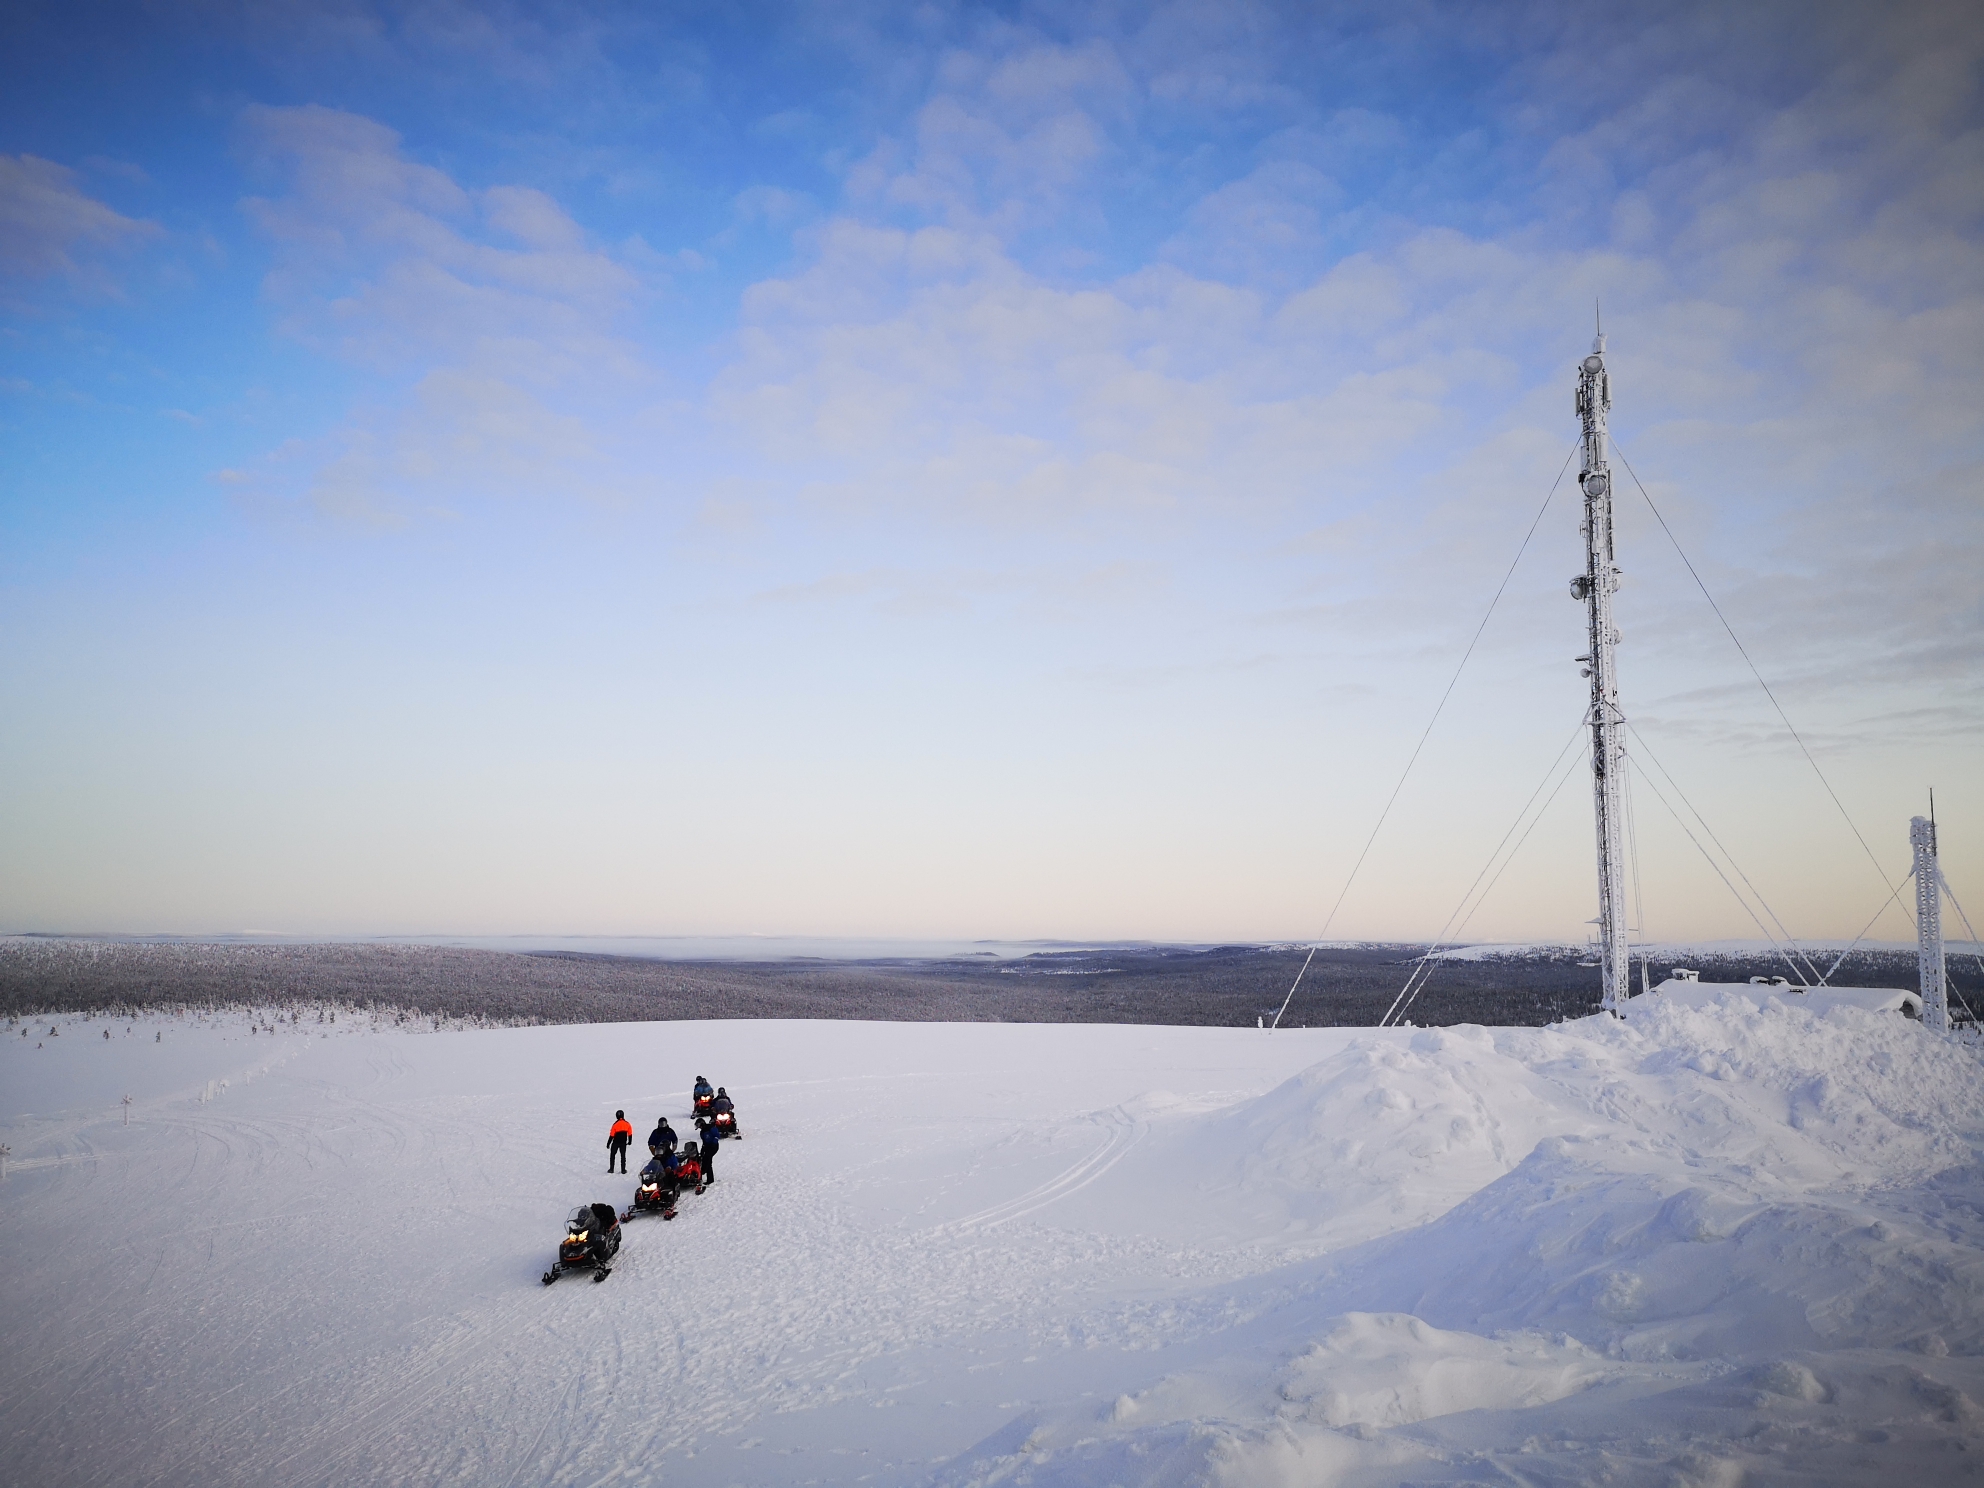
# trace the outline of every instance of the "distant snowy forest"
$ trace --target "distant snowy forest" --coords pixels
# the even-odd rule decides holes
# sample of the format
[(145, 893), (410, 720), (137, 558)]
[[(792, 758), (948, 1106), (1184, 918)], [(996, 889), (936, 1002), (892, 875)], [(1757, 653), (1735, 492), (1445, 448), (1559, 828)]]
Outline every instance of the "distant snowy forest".
[[(679, 962), (625, 957), (380, 944), (286, 945), (105, 940), (25, 936), (0, 940), (0, 1014), (172, 1008), (339, 1006), (442, 1022), (573, 1023), (726, 1018), (822, 1018), (921, 1021), (1062, 1022), (1242, 1026), (1273, 1017), (1302, 963), (1306, 947), (1153, 947), (1098, 951), (1048, 951), (1017, 959), (972, 958), (912, 961)], [(1542, 1026), (1597, 1009), (1598, 973), (1571, 952), (1533, 952), (1442, 963), (1407, 1015), (1417, 1025)], [(1385, 1012), (1423, 947), (1397, 944), (1321, 948), (1284, 1019), (1292, 1026), (1369, 1026)], [(1834, 981), (1912, 988), (1917, 976), (1912, 955), (1884, 950), (1851, 955)], [(1783, 973), (1783, 965), (1764, 957), (1692, 958), (1709, 981)], [(1952, 962), (1952, 980), (1973, 1006), (1978, 1002), (1975, 969)]]

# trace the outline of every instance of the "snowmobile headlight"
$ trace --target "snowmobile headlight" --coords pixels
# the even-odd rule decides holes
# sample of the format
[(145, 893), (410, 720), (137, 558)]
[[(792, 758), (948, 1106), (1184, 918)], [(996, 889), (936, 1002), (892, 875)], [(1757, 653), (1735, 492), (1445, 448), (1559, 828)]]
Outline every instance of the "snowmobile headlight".
[(576, 1242), (584, 1242), (588, 1237), (589, 1231), (582, 1230), (569, 1233), (569, 1239)]

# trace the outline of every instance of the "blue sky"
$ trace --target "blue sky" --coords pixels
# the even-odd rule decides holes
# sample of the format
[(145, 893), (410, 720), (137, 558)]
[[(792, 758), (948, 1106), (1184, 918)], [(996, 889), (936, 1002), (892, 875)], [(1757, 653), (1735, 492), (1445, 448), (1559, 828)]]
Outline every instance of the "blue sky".
[[(1302, 937), (1315, 933), (1574, 438), (1570, 375), (1604, 299), (1621, 444), (1892, 877), (1933, 784), (1958, 887), (1984, 866), (1979, 629), (1984, 24), (1968, 6), (935, 6), (380, 6), (13, 6), (0, 101), (0, 522), (0, 919), (19, 929)], [(1850, 937), (1883, 897), (1870, 864), (1635, 494), (1626, 499), (1623, 682), (1641, 736), (1795, 934)], [(1331, 934), (1434, 935), (1578, 721), (1575, 509), (1560, 490)], [(1472, 936), (1578, 936), (1593, 910), (1588, 793), (1572, 778), (1467, 929)], [(1656, 798), (1635, 797), (1647, 934), (1668, 939), (1756, 930)]]

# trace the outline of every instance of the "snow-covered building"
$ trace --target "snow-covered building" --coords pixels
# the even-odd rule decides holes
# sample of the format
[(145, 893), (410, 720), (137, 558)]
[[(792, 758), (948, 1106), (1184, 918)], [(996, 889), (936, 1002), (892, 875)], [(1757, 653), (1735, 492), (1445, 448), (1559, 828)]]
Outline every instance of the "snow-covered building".
[(1820, 1012), (1837, 1007), (1849, 1006), (1875, 1012), (1897, 1012), (1910, 1019), (1921, 1019), (1924, 1001), (1917, 991), (1886, 987), (1798, 986), (1781, 977), (1753, 977), (1747, 983), (1702, 982), (1697, 971), (1676, 967), (1671, 976), (1650, 990), (1652, 994), (1695, 1008), (1709, 1007), (1727, 996), (1746, 998), (1761, 1005), (1766, 998), (1775, 997)]

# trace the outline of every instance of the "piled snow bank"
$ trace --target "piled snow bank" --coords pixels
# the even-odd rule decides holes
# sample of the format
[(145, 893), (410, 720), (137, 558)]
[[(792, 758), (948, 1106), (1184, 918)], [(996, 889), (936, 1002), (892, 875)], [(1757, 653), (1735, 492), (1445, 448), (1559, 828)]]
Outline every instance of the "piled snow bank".
[[(1975, 1056), (1899, 1017), (1732, 999), (1702, 1008), (1636, 1001), (1624, 1019), (1592, 1018), (1546, 1030), (1454, 1029), (1361, 1037), (1261, 1098), (1156, 1136), (1145, 1155), (1158, 1168), (1227, 1154), (1196, 1186), (1199, 1206), (1244, 1214), (1264, 1242), (1331, 1252), (1284, 1273), (1273, 1297), (1207, 1299), (1246, 1321), (1223, 1342), (1207, 1339), (1191, 1367), (1119, 1398), (1100, 1418), (1080, 1409), (1034, 1422), (1021, 1453), (988, 1442), (953, 1465), (952, 1482), (1083, 1483), (1380, 1481), (1456, 1458), (1417, 1422), (1461, 1412), (1534, 1413), (1588, 1391), (1612, 1400), (1608, 1444), (1556, 1464), (1570, 1478), (1605, 1475), (1625, 1461), (1671, 1469), (1682, 1441), (1730, 1403), (1710, 1383), (1738, 1380), (1745, 1411), (1771, 1413), (1792, 1400), (1820, 1416), (1757, 1446), (1709, 1461), (1708, 1481), (1776, 1451), (1810, 1452), (1894, 1429), (1933, 1455), (1984, 1422), (1964, 1387), (1925, 1372), (1934, 1359), (1984, 1378), (1983, 1084)], [(1671, 1414), (1640, 1426), (1619, 1402), (1657, 1394)], [(1504, 1441), (1491, 1448), (1512, 1460), (1530, 1450)], [(1102, 1192), (1098, 1211), (1126, 1197)]]
[[(1599, 1124), (1566, 1112), (1551, 1085), (1532, 1074), (1518, 1048), (1503, 1048), (1501, 1031), (1464, 1027), (1411, 1033), (1357, 1033), (1338, 1051), (1263, 1097), (1198, 1119), (1155, 1119), (1150, 1138), (1080, 1200), (1057, 1209), (1057, 1223), (1109, 1225), (1134, 1212), (1141, 1232), (1193, 1243), (1271, 1249), (1287, 1257), (1319, 1254), (1427, 1222), (1515, 1167), (1540, 1139), (1568, 1129), (1596, 1130)], [(1169, 1203), (1148, 1203), (1157, 1194), (1170, 1195)]]
[(1909, 1183), (1966, 1160), (1978, 1124), (1976, 1059), (1900, 1018), (1841, 1008), (1820, 1014), (1770, 998), (1761, 1009), (1747, 997), (1690, 1009), (1652, 998), (1633, 1001), (1624, 1020), (1596, 1017), (1547, 1029), (1461, 1027), (1355, 1033), (1334, 1053), (1265, 1096), (1214, 1114), (1182, 1118), (1149, 1108), (1121, 1114), (1149, 1125), (1148, 1137), (1101, 1178), (1054, 1209), (1056, 1223), (1117, 1228), (1132, 1214), (1141, 1233), (1183, 1242), (1273, 1250), (1285, 1259), (1317, 1255), (1425, 1224), (1519, 1167), (1546, 1139), (1591, 1139), (1617, 1164), (1632, 1150), (1673, 1171), (1735, 1166), (1741, 1192), (1760, 1196), (1837, 1183)]
[(1576, 1025), (1577, 1035), (1603, 1048), (1631, 1074), (1618, 1091), (1620, 1122), (1672, 1154), (1729, 1162), (1761, 1192), (1831, 1183), (1901, 1186), (1966, 1160), (1984, 1128), (1978, 1064), (1973, 1052), (1932, 1036), (1907, 1019), (1844, 1006), (1817, 1012), (1769, 998), (1760, 1009), (1740, 995), (1711, 1007), (1689, 1008), (1657, 998), (1635, 999), (1622, 1022), (1595, 1017)]
[(1604, 1357), (1573, 1341), (1523, 1333), (1491, 1339), (1439, 1330), (1410, 1315), (1350, 1313), (1284, 1371), (1278, 1393), (1295, 1408), (1291, 1415), (1329, 1427), (1401, 1425), (1462, 1410), (1523, 1407), (1555, 1401), (1617, 1372)]

